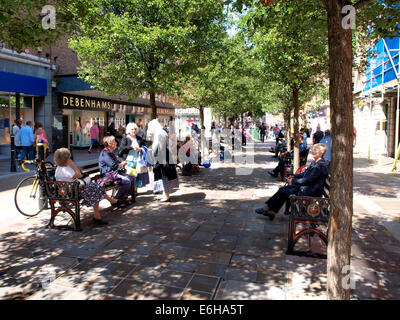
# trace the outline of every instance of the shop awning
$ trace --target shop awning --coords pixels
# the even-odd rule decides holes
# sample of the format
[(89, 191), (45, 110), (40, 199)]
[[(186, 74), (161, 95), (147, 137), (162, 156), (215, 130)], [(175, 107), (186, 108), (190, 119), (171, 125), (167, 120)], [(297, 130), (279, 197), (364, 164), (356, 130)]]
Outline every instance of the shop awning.
[(47, 79), (29, 76), (12, 73), (0, 71), (0, 91), (7, 92), (16, 93), (20, 93), (36, 95), (41, 96), (47, 96)]

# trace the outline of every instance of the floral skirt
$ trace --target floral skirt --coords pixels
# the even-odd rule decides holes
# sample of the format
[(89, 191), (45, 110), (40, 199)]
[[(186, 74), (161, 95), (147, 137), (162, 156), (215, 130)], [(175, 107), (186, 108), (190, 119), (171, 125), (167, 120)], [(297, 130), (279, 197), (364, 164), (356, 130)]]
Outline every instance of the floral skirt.
[(102, 200), (103, 200), (106, 192), (105, 191), (104, 187), (102, 187), (96, 183), (95, 182), (91, 182), (91, 183), (85, 186), (81, 187), (79, 191), (80, 195), (80, 196), (83, 200), (82, 205), (86, 206), (91, 207), (97, 204)]

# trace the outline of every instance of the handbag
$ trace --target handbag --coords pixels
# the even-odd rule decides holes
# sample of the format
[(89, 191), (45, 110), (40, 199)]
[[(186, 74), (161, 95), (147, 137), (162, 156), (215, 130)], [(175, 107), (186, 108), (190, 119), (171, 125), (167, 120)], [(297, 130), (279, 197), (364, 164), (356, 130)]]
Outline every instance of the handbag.
[(120, 180), (117, 173), (115, 172), (108, 172), (103, 175), (102, 176), (98, 175), (94, 177), (94, 181), (99, 185), (104, 188), (111, 187), (116, 186), (114, 185), (118, 184), (118, 180)]

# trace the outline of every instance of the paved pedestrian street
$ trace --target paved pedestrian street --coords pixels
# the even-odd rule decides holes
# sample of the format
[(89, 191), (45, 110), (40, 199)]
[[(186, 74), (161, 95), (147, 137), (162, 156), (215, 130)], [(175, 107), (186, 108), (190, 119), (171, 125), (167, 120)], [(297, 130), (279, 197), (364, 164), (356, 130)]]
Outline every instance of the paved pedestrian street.
[[(4, 221), (0, 227), (0, 299), (96, 299), (114, 300), (125, 299), (145, 300), (152, 299), (195, 300), (326, 299), (326, 260), (286, 255), (288, 226), (288, 217), (280, 213), (272, 222), (266, 217), (257, 215), (254, 211), (283, 184), (267, 174), (267, 169), (272, 169), (277, 162), (267, 150), (272, 144), (272, 140), (264, 144), (256, 143), (254, 151), (255, 164), (215, 163), (208, 169), (202, 168), (200, 174), (189, 177), (180, 176), (181, 188), (171, 196), (172, 203), (158, 203), (150, 191), (141, 190), (137, 203), (128, 209), (112, 209), (106, 200), (101, 202), (101, 214), (110, 224), (103, 227), (93, 227), (91, 209), (85, 208), (82, 213), (82, 232), (75, 232), (45, 229), (51, 211), (44, 211), (35, 218)], [(377, 171), (364, 160), (355, 158), (352, 270), (355, 287), (352, 291), (352, 299), (399, 299), (400, 260), (399, 177)], [(253, 168), (251, 175), (236, 175), (235, 170), (241, 166)], [(324, 251), (324, 245), (313, 236), (311, 246), (317, 251)]]

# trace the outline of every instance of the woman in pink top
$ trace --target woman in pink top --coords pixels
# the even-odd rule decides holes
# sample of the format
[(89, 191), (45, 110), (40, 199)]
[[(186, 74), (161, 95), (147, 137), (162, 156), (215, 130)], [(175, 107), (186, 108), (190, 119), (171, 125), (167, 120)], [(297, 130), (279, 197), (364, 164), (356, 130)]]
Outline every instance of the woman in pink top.
[(88, 150), (89, 153), (91, 153), (91, 149), (95, 144), (99, 152), (99, 128), (97, 123), (95, 122), (91, 128), (90, 130), (91, 140), (91, 144)]

